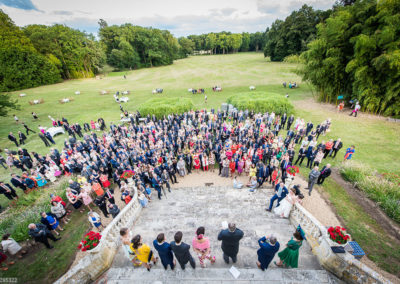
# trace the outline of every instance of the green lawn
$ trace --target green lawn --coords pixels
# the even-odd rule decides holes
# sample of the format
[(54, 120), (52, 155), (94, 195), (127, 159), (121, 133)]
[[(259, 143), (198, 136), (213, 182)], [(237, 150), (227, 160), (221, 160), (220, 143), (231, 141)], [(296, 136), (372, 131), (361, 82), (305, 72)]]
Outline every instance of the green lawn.
[[(173, 65), (125, 72), (111, 73), (102, 79), (71, 80), (58, 84), (30, 89), (11, 93), (18, 99), (22, 110), (11, 112), (9, 117), (0, 119), (0, 142), (2, 148), (16, 148), (6, 137), (9, 131), (16, 133), (23, 128), (13, 122), (12, 113), (36, 130), (38, 124), (50, 126), (49, 114), (56, 119), (64, 116), (71, 122), (87, 122), (102, 116), (107, 123), (119, 120), (119, 107), (111, 96), (117, 91), (131, 90), (130, 101), (122, 106), (129, 111), (133, 111), (146, 101), (154, 97), (191, 98), (196, 108), (217, 108), (231, 95), (249, 90), (250, 85), (255, 85), (258, 91), (268, 91), (284, 95), (288, 93), (296, 108), (296, 115), (312, 121), (315, 125), (330, 117), (332, 121), (331, 131), (324, 139), (341, 137), (344, 145), (333, 164), (340, 162), (346, 148), (353, 144), (357, 147), (354, 159), (366, 164), (380, 172), (398, 172), (400, 150), (400, 124), (390, 123), (385, 120), (361, 114), (358, 118), (350, 117), (345, 113), (337, 114), (332, 107), (320, 105), (312, 101), (312, 89), (308, 84), (302, 83), (300, 77), (293, 72), (297, 69), (297, 64), (268, 62), (261, 53), (242, 53), (229, 55), (198, 56), (176, 61)], [(361, 241), (364, 249), (371, 253), (371, 258), (385, 269), (394, 273), (399, 273), (399, 269), (394, 268), (400, 259), (398, 247), (393, 249), (385, 245), (380, 254), (374, 248), (379, 240), (385, 237), (384, 233), (376, 233), (381, 230), (379, 224), (374, 223), (363, 209), (355, 205), (343, 189), (328, 181), (324, 190), (329, 194), (329, 198), (356, 238)], [(30, 135), (25, 146), (28, 150), (44, 154), (49, 152), (36, 135)], [(205, 104), (203, 95), (193, 95), (186, 90), (190, 88), (205, 88), (209, 103)], [(295, 81), (300, 84), (300, 88), (293, 90), (283, 88), (281, 82)], [(9, 180), (9, 171), (0, 169), (0, 179)], [(395, 264), (385, 263), (384, 257), (391, 254), (396, 259)], [(59, 104), (59, 100), (66, 97), (71, 97), (75, 100), (67, 104)], [(43, 104), (30, 106), (28, 100), (43, 99)], [(63, 147), (62, 143), (66, 136), (58, 136), (56, 140), (58, 149)], [(213, 93), (210, 88), (215, 85), (222, 86), (223, 92)], [(150, 92), (155, 88), (163, 88), (165, 93), (154, 95)], [(35, 123), (31, 116), (32, 111), (36, 112), (40, 119)], [(7, 203), (1, 195), (0, 202), (4, 207)], [(100, 95), (101, 90), (109, 91), (108, 95)], [(19, 98), (19, 93), (26, 93), (27, 97)], [(78, 96), (73, 93), (78, 90), (82, 93)], [(373, 240), (368, 242), (368, 235)], [(127, 73), (127, 79), (122, 78)]]

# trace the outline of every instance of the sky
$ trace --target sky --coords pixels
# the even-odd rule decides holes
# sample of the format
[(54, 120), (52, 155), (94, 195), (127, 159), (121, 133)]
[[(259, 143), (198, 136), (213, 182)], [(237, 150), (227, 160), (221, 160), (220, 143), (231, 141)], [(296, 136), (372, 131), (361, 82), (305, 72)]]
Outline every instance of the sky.
[(90, 33), (97, 34), (99, 19), (104, 19), (109, 25), (129, 23), (136, 25), (170, 30), (177, 37), (212, 32), (229, 31), (234, 33), (264, 31), (275, 19), (283, 19), (293, 11), (298, 9), (304, 4), (310, 5), (317, 9), (325, 10), (331, 8), (336, 0), (207, 0), (94, 0), (0, 0), (0, 9), (7, 13), (18, 26), (23, 26), (31, 24), (43, 24), (47, 25), (62, 24)]

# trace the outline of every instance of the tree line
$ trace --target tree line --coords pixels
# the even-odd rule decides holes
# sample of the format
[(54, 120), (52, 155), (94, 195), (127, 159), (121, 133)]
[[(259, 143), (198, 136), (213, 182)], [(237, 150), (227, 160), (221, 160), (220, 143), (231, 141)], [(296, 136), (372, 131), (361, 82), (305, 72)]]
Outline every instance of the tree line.
[(265, 32), (247, 33), (248, 32), (238, 33), (233, 33), (224, 31), (219, 33), (210, 33), (198, 35), (191, 35), (184, 37), (179, 38), (179, 42), (184, 49), (186, 54), (191, 54), (194, 50), (198, 51), (203, 50), (207, 50), (211, 51), (211, 54), (224, 54), (228, 53), (252, 51), (257, 51), (262, 50), (266, 42)]

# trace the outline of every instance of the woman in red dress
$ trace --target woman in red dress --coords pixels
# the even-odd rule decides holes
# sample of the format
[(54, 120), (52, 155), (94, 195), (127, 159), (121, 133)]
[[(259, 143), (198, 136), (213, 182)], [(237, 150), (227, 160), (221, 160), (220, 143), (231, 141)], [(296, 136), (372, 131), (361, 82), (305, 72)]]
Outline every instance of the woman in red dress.
[(230, 176), (233, 177), (235, 173), (236, 164), (234, 159), (232, 159), (229, 164), (230, 172)]
[(199, 155), (197, 154), (196, 153), (193, 157), (194, 164), (194, 168), (196, 171), (197, 173), (200, 168), (201, 166), (200, 158), (199, 160)]
[(103, 173), (100, 177), (100, 182), (101, 180), (102, 185), (104, 188), (108, 188), (110, 185), (110, 181), (108, 180), (108, 176), (104, 174)]

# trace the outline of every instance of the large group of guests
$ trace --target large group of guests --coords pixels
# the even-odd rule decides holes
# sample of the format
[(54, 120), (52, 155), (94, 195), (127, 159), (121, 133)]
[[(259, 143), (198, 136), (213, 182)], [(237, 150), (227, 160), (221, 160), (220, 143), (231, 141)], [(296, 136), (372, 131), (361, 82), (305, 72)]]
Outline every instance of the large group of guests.
[[(193, 172), (206, 171), (214, 171), (217, 165), (219, 176), (233, 178), (234, 188), (242, 187), (235, 177), (244, 175), (248, 176), (250, 190), (254, 192), (266, 183), (270, 183), (276, 191), (267, 210), (271, 211), (276, 199), (278, 207), (273, 211), (280, 216), (287, 217), (293, 204), (300, 201), (303, 197), (298, 187), (286, 188), (285, 181), (288, 176), (287, 168), (293, 165), (301, 165), (307, 157), (307, 166), (311, 169), (308, 189), (310, 194), (315, 183), (323, 183), (330, 173), (330, 164), (319, 170), (319, 166), (323, 159), (334, 158), (343, 145), (340, 139), (317, 142), (330, 130), (331, 122), (329, 118), (315, 127), (311, 121), (307, 123), (301, 118), (273, 113), (256, 113), (252, 111), (237, 111), (230, 113), (212, 109), (208, 113), (205, 109), (177, 114), (170, 114), (159, 119), (154, 116), (142, 117), (139, 112), (126, 114), (129, 122), (118, 125), (112, 122), (107, 126), (102, 118), (84, 124), (83, 131), (78, 122), (70, 124), (66, 118), (58, 119), (50, 118), (54, 127), (63, 127), (68, 134), (62, 151), (52, 147), (48, 154), (43, 156), (34, 152), (29, 153), (26, 149), (20, 147), (17, 151), (5, 149), (6, 158), (0, 157), (0, 163), (6, 168), (14, 167), (21, 171), (21, 175), (11, 174), (10, 183), (0, 181), (0, 192), (11, 200), (19, 198), (14, 186), (27, 194), (57, 180), (61, 176), (71, 176), (66, 192), (67, 201), (77, 211), (83, 213), (84, 209), (88, 209), (88, 221), (99, 230), (103, 227), (101, 213), (105, 218), (117, 216), (120, 210), (115, 203), (114, 186), (120, 189), (122, 203), (129, 204), (136, 192), (140, 203), (144, 208), (152, 199), (152, 191), (160, 199), (171, 190), (171, 185), (178, 182), (177, 176), (183, 177)], [(70, 211), (60, 196), (51, 196), (51, 212), (41, 212), (41, 223), (29, 224), (29, 234), (36, 240), (45, 244), (47, 248), (52, 248), (47, 239), (58, 240), (54, 235), (63, 230), (61, 224), (67, 223)], [(203, 251), (201, 237), (192, 247), (198, 252)], [(349, 159), (354, 152), (354, 146), (347, 149), (345, 158)], [(138, 251), (141, 241), (139, 237), (131, 248)], [(201, 264), (207, 259), (213, 260), (211, 254), (207, 253), (202, 256)], [(46, 129), (39, 127), (40, 132), (46, 142)], [(126, 172), (134, 174), (129, 178), (122, 177)], [(301, 145), (296, 156), (295, 148), (296, 144)]]

